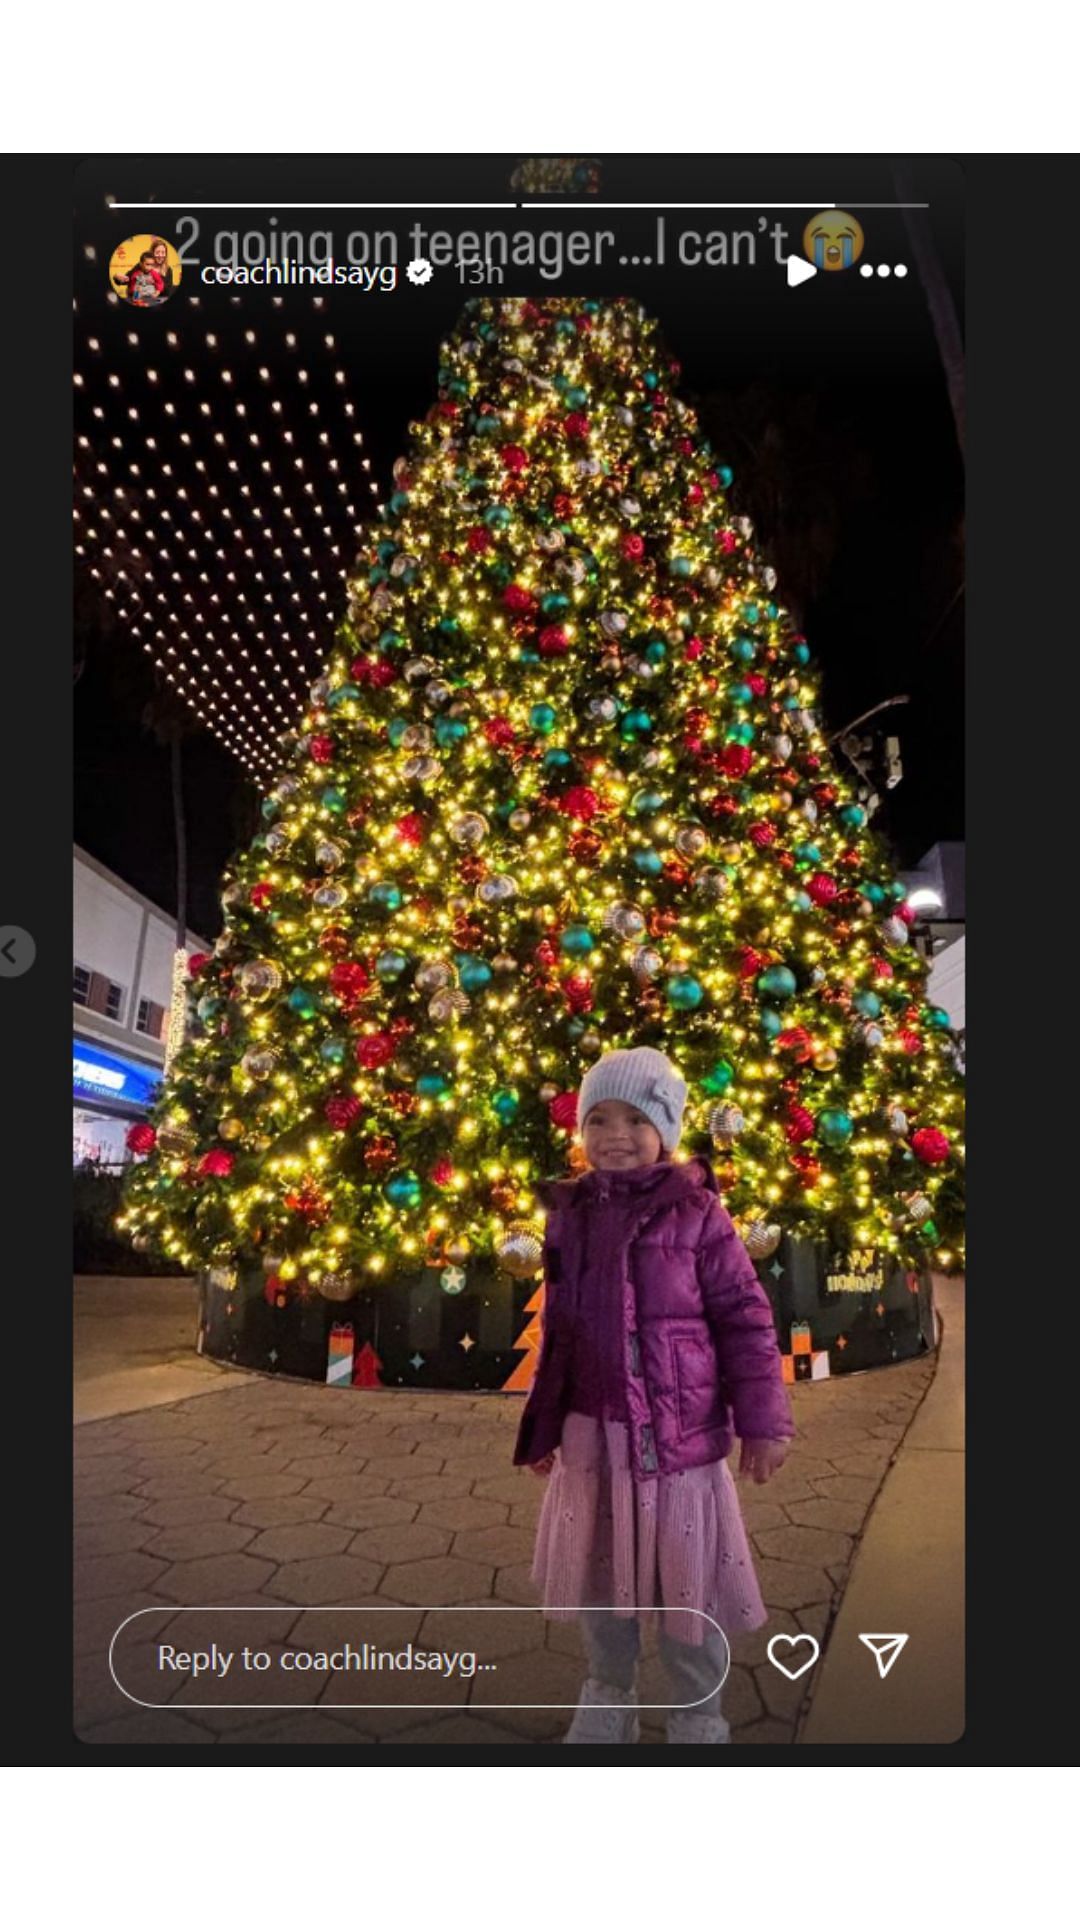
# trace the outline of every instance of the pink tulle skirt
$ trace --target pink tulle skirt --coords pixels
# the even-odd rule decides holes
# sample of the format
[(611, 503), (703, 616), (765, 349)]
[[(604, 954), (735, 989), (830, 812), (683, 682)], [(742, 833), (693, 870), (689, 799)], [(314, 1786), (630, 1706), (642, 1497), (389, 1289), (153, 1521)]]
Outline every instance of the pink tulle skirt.
[(548, 1619), (575, 1620), (580, 1606), (611, 1606), (620, 1618), (636, 1617), (661, 1607), (694, 1611), (671, 1611), (663, 1622), (669, 1636), (695, 1646), (703, 1642), (707, 1614), (730, 1636), (764, 1625), (766, 1618), (734, 1481), (725, 1461), (635, 1482), (631, 1473), (626, 1425), (570, 1412), (542, 1504), (532, 1568)]

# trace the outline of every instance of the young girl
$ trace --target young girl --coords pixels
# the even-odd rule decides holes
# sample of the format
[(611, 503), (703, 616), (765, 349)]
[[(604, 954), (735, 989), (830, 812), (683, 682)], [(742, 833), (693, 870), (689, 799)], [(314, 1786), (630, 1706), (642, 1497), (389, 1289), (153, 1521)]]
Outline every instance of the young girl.
[(741, 1439), (740, 1471), (762, 1484), (782, 1465), (793, 1431), (769, 1302), (725, 1210), (706, 1159), (673, 1162), (688, 1088), (664, 1054), (644, 1047), (607, 1053), (583, 1076), (577, 1118), (589, 1170), (581, 1178), (543, 1183), (539, 1192), (546, 1209), (544, 1333), (540, 1358), (522, 1419), (513, 1460), (549, 1477), (539, 1521), (533, 1571), (548, 1617), (580, 1620), (590, 1668), (567, 1743), (621, 1743), (638, 1739), (635, 1682), (642, 1616), (658, 1608), (660, 1650), (675, 1703), (668, 1717), (668, 1741), (723, 1744), (731, 1736), (718, 1702), (729, 1659), (725, 1635), (759, 1627), (766, 1620), (733, 1480), (725, 1461), (736, 1433)]

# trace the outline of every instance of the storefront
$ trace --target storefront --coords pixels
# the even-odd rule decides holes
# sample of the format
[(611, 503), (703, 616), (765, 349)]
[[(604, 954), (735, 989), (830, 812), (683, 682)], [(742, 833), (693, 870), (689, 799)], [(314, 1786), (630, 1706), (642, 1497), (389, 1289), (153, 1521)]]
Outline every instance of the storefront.
[(89, 1161), (102, 1165), (116, 1165), (129, 1157), (124, 1141), (132, 1121), (144, 1118), (153, 1101), (161, 1078), (161, 1066), (146, 1060), (139, 1060), (89, 1044), (77, 1037), (73, 1043), (73, 1163), (77, 1165)]

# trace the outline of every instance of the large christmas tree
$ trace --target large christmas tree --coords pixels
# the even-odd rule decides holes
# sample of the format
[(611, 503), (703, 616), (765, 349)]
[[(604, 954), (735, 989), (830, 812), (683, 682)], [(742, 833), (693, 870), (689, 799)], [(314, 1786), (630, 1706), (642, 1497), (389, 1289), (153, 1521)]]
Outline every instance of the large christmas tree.
[(850, 784), (828, 759), (809, 654), (732, 499), (732, 477), (703, 438), (654, 325), (632, 301), (474, 300), (442, 353), (436, 401), (420, 425), (351, 594), (349, 612), (252, 847), (239, 858), (222, 895), (227, 929), (192, 987), (201, 1033), (179, 1054), (151, 1126), (132, 1131), (142, 1162), (130, 1178), (124, 1222), (133, 1233), (194, 1267), (263, 1266), (281, 1284), (345, 1299), (361, 1285), (439, 1264), (452, 1291), (480, 1256), (521, 1278), (539, 1266), (538, 1177), (573, 1165), (574, 1092), (582, 1072), (605, 1046), (650, 1043), (670, 1053), (690, 1083), (685, 1151), (712, 1147), (727, 1205), (759, 1259), (788, 1231), (850, 1249), (941, 1261), (959, 1256), (960, 1085), (947, 1014), (926, 1004), (923, 961), (909, 942), (910, 910)]

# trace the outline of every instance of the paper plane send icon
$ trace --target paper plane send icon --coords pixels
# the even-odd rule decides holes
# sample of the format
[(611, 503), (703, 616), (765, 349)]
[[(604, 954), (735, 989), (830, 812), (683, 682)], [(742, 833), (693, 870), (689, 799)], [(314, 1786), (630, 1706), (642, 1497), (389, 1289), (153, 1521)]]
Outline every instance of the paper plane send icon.
[(863, 1633), (858, 1636), (860, 1641), (870, 1649), (876, 1661), (880, 1677), (884, 1680), (910, 1637), (906, 1634), (883, 1634)]

